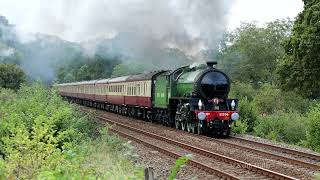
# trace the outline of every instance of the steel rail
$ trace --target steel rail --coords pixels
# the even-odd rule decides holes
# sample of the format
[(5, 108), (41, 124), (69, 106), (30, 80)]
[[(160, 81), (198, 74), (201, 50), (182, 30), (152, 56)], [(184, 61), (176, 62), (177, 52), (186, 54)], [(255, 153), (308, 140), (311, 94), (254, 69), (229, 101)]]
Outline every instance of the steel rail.
[(149, 132), (118, 122), (114, 121), (105, 117), (99, 117), (99, 119), (124, 128), (152, 137), (180, 147), (203, 155), (209, 157), (217, 159), (235, 166), (241, 167), (248, 170), (271, 178), (278, 179), (297, 179), (293, 177), (292, 177), (276, 172), (263, 168), (254, 165), (241, 161), (222, 155), (203, 149), (193, 146), (189, 145), (185, 143), (181, 142), (165, 137)]
[(258, 142), (253, 140), (249, 140), (241, 137), (231, 136), (234, 139), (245, 142), (250, 143), (261, 146), (265, 146), (267, 147), (278, 151), (278, 150), (286, 153), (302, 157), (306, 157), (312, 159), (312, 160), (316, 160), (320, 161), (320, 155), (314, 154), (309, 153), (297, 150), (291, 149), (285, 147), (281, 147), (276, 145), (269, 144), (261, 142)]

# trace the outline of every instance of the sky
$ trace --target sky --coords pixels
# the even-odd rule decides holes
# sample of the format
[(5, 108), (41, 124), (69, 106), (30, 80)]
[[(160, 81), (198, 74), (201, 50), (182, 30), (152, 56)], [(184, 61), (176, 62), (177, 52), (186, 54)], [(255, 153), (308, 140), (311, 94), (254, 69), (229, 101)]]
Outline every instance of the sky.
[[(84, 37), (92, 29), (85, 29), (91, 24), (81, 24), (81, 19), (87, 19), (89, 15), (82, 13), (81, 9), (87, 8), (87, 5), (91, 8), (99, 8), (99, 4), (89, 4), (90, 0), (81, 0), (80, 4), (78, 0), (56, 0), (55, 3), (50, 3), (54, 0), (48, 0), (48, 2), (44, 3), (45, 0), (0, 0), (0, 15), (6, 16), (11, 24), (14, 24), (21, 30), (29, 32), (39, 31), (38, 32), (57, 35), (67, 40), (77, 39), (73, 35), (77, 33)], [(260, 24), (274, 20), (288, 17), (293, 19), (297, 14), (303, 10), (303, 4), (302, 0), (222, 0), (218, 6), (223, 6), (224, 10), (213, 10), (218, 12), (216, 13), (210, 13), (211, 9), (203, 11), (209, 15), (213, 15), (220, 19), (215, 22), (210, 21), (199, 22), (199, 19), (192, 19), (180, 20), (178, 21), (188, 27), (188, 24), (184, 24), (192, 21), (198, 21), (198, 23), (192, 24), (195, 26), (188, 29), (189, 33), (195, 31), (196, 33), (206, 33), (199, 31), (193, 27), (203, 26), (204, 30), (209, 27), (215, 26), (220, 23), (230, 29), (233, 29), (239, 26), (241, 22), (249, 22), (256, 21)], [(117, 15), (116, 17), (107, 17), (96, 23), (104, 22), (106, 18), (109, 24), (111, 22), (107, 27), (101, 27), (100, 33), (104, 31), (109, 30), (109, 35), (113, 35), (114, 28), (107, 29), (114, 24), (120, 25), (114, 22), (119, 19)], [(100, 0), (106, 4), (116, 3), (115, 7), (121, 10), (127, 5), (120, 4), (127, 1), (125, 0)], [(156, 5), (152, 5), (152, 1), (146, 1), (148, 6), (142, 10), (153, 14), (152, 10), (146, 11), (147, 7), (155, 8), (159, 8), (162, 4), (157, 1)], [(163, 31), (174, 31), (174, 29), (170, 29), (172, 25), (168, 24), (167, 22), (163, 22), (167, 27), (161, 24), (152, 28), (162, 28)], [(98, 15), (93, 16), (88, 18), (93, 18), (101, 16), (105, 13), (102, 8), (97, 11)], [(74, 26), (70, 27), (67, 25), (73, 22), (76, 16), (79, 22)], [(185, 7), (181, 7), (186, 9), (180, 14), (192, 15), (192, 13), (188, 14), (188, 9)], [(164, 2), (184, 2), (182, 0), (161, 1)], [(80, 11), (74, 12), (70, 11), (70, 6), (76, 6), (72, 8)], [(157, 14), (151, 21), (160, 19)], [(124, 16), (122, 20), (130, 19), (130, 16)], [(128, 9), (134, 11), (139, 7), (135, 7)], [(143, 0), (131, 0), (132, 2), (145, 1)], [(167, 11), (155, 10), (156, 14), (158, 12), (165, 12)], [(221, 16), (221, 13), (225, 13), (226, 18)], [(73, 19), (67, 17), (65, 20), (66, 15), (70, 15)], [(184, 0), (191, 4), (193, 1)], [(170, 23), (170, 18), (166, 20)], [(150, 20), (145, 22), (150, 24)], [(218, 28), (213, 28), (212, 32)], [(60, 23), (61, 20), (66, 22)], [(211, 0), (215, 2), (219, 0)], [(211, 3), (210, 0), (206, 2)], [(94, 21), (92, 24), (96, 25)], [(111, 8), (109, 11), (113, 11)], [(90, 19), (89, 22), (93, 21)]]
[(261, 24), (267, 22), (272, 21), (276, 19), (279, 19), (288, 17), (293, 19), (297, 14), (303, 10), (303, 4), (302, 0), (237, 0), (233, 5), (230, 11), (231, 11), (228, 26), (231, 30), (232, 29), (239, 26), (241, 22), (247, 22), (256, 21)]

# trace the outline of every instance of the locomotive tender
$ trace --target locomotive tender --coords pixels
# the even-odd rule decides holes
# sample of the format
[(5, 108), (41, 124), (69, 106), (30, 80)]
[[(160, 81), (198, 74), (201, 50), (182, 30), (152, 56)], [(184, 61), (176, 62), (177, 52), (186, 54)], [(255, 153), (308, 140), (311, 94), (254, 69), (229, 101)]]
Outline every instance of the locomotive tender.
[(58, 89), (60, 95), (70, 101), (83, 105), (94, 107), (108, 111), (125, 115), (157, 122), (193, 133), (204, 134), (217, 134), (227, 136), (230, 134), (231, 124), (239, 119), (237, 99), (227, 99), (230, 88), (230, 81), (227, 75), (221, 71), (215, 68), (217, 62), (206, 62), (208, 63), (192, 67), (190, 66), (184, 66), (172, 71), (159, 71), (143, 74), (126, 76), (99, 80), (80, 82), (59, 84), (55, 85)]

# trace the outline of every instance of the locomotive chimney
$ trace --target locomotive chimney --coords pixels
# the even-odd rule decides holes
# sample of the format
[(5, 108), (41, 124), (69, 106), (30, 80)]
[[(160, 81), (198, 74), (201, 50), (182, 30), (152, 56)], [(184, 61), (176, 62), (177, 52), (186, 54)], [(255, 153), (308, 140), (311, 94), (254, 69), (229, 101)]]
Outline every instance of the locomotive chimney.
[(209, 61), (206, 63), (209, 68), (216, 68), (217, 64), (217, 62), (215, 61)]

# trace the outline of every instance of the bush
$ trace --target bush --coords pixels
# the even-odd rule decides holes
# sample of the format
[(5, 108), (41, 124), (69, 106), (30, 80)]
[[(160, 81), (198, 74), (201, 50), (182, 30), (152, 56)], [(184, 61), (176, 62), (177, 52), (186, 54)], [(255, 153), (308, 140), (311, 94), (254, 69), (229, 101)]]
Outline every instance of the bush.
[[(53, 90), (49, 90), (38, 84), (36, 84), (30, 87), (24, 86), (15, 94), (13, 91), (1, 89), (0, 96), (0, 152), (3, 158), (0, 157), (0, 179), (34, 179), (38, 177), (41, 179), (86, 179), (102, 177), (130, 178), (135, 176), (136, 168), (126, 160), (132, 156), (124, 156), (121, 154), (130, 154), (130, 148), (117, 138), (109, 136), (105, 133), (102, 137), (97, 134), (98, 127), (91, 117), (80, 112), (78, 108), (63, 101), (59, 95)], [(96, 161), (98, 158), (107, 162)]]
[[(68, 161), (58, 166), (58, 168), (44, 170), (39, 172), (38, 179), (106, 179), (143, 179), (143, 169), (136, 166), (131, 162), (137, 160), (137, 155), (133, 151), (132, 147), (129, 143), (125, 143), (121, 140), (117, 136), (109, 135), (107, 129), (103, 129), (101, 132), (102, 134), (96, 139), (82, 144), (75, 149), (66, 151), (65, 156)], [(128, 162), (128, 159), (133, 160)]]
[(271, 115), (259, 116), (258, 117), (254, 131), (257, 136), (258, 136), (269, 139), (288, 143), (296, 144), (300, 143), (306, 139), (306, 130), (305, 123), (306, 119), (302, 117), (301, 116), (301, 115), (295, 112), (289, 113), (279, 112), (277, 112)]
[(238, 120), (232, 127), (232, 132), (236, 133), (237, 134), (243, 134), (247, 132), (248, 126), (246, 122), (242, 122), (242, 120)]
[[(316, 101), (310, 101), (300, 96), (293, 92), (286, 92), (282, 91), (276, 86), (268, 84), (263, 84), (259, 89), (254, 89), (251, 84), (243, 83), (234, 83), (230, 95), (231, 96), (239, 99), (239, 105), (240, 121), (236, 123), (238, 127), (232, 127), (232, 131), (236, 133), (254, 132), (257, 135), (266, 138), (289, 143), (300, 144), (305, 143), (306, 137), (306, 125), (307, 119), (302, 118), (307, 111), (309, 106), (319, 103)], [(311, 134), (317, 133), (316, 132), (316, 128), (312, 129), (310, 124), (309, 126), (310, 132), (309, 139), (313, 139)], [(311, 140), (309, 140), (310, 145), (320, 141), (315, 140), (311, 144)], [(312, 127), (317, 127), (314, 124)], [(311, 146), (315, 149), (314, 145)], [(317, 134), (313, 136), (318, 136)]]
[(287, 112), (296, 111), (302, 113), (302, 112), (306, 112), (308, 108), (308, 100), (292, 92), (285, 92), (272, 85), (268, 84), (264, 84), (258, 92), (253, 101), (253, 105), (260, 114), (272, 114), (278, 111), (282, 111)]
[(247, 83), (244, 83), (236, 82), (231, 85), (231, 89), (229, 95), (229, 97), (237, 98), (237, 99), (241, 100), (245, 98), (249, 101), (252, 101), (256, 94), (256, 91), (251, 84)]
[(13, 64), (0, 64), (0, 87), (4, 88), (8, 88), (16, 90), (19, 89), (21, 84), (25, 82), (26, 82), (26, 76), (23, 70), (19, 67)]
[(246, 131), (248, 132), (252, 132), (255, 124), (255, 122), (257, 118), (258, 113), (257, 113), (253, 103), (251, 102), (245, 97), (246, 98), (242, 98), (239, 102), (239, 112), (241, 121), (247, 125)]
[(255, 109), (252, 103), (252, 101), (256, 95), (256, 91), (251, 84), (247, 83), (244, 83), (236, 82), (232, 84), (230, 93), (229, 97), (233, 97), (239, 99), (239, 111), (241, 122), (237, 123), (238, 127), (233, 127), (233, 131), (236, 133), (244, 133), (245, 131), (249, 132), (253, 132), (254, 122), (255, 122), (257, 113), (256, 114)]
[(320, 152), (320, 103), (319, 103), (313, 107), (307, 114), (306, 116), (309, 122), (308, 121), (307, 128), (307, 142), (308, 146), (317, 151)]
[(171, 170), (171, 172), (168, 178), (169, 180), (173, 180), (177, 178), (176, 177), (178, 173), (185, 164), (192, 158), (192, 154), (189, 154), (182, 156), (177, 159), (175, 163), (175, 165)]

